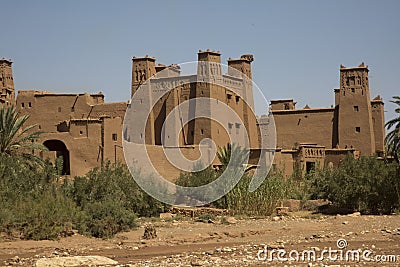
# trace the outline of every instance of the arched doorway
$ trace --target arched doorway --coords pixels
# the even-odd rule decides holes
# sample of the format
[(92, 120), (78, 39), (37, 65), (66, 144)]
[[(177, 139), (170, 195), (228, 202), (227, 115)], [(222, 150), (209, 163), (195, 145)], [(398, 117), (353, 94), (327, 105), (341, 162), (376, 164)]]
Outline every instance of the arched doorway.
[(62, 175), (70, 175), (70, 162), (69, 151), (66, 146), (62, 141), (58, 140), (47, 140), (42, 144), (47, 147), (49, 151), (54, 152), (55, 152), (52, 156), (51, 160), (56, 160), (56, 159), (61, 157), (63, 161)]

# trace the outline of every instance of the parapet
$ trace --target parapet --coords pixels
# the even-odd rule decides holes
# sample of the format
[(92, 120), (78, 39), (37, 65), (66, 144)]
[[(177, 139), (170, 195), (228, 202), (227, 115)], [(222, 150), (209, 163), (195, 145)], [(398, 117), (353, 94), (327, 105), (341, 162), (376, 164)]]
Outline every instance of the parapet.
[(271, 109), (272, 111), (277, 110), (294, 110), (295, 108), (296, 102), (293, 101), (293, 99), (288, 99), (284, 100), (271, 100)]

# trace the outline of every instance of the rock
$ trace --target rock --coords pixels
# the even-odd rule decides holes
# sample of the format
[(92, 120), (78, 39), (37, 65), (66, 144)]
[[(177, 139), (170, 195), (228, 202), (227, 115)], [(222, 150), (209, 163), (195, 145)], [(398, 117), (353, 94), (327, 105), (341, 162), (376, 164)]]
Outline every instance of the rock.
[(361, 213), (359, 212), (355, 212), (353, 213), (348, 215), (348, 217), (357, 217), (361, 216)]
[(194, 266), (202, 266), (204, 263), (203, 262), (198, 260), (193, 260), (195, 261), (191, 261), (191, 265)]
[(12, 261), (16, 263), (19, 263), (20, 261), (20, 260), (19, 256), (16, 256), (12, 258)]
[(280, 216), (288, 215), (289, 211), (289, 207), (276, 207), (276, 213), (279, 217)]
[(281, 218), (277, 216), (275, 216), (271, 219), (274, 221), (279, 221)]
[(161, 219), (168, 218), (172, 218), (176, 217), (176, 214), (175, 214), (168, 212), (166, 213), (160, 213), (160, 217)]
[(343, 221), (342, 224), (347, 225), (348, 223), (348, 221)]
[(227, 223), (230, 224), (236, 224), (237, 222), (237, 220), (233, 217), (227, 217), (226, 220)]
[(150, 225), (149, 225), (145, 227), (144, 232), (143, 238), (146, 239), (153, 239), (157, 237), (156, 230), (154, 226)]
[(76, 256), (74, 257), (67, 257), (47, 258), (43, 258), (38, 260), (35, 265), (37, 267), (61, 267), (68, 266), (70, 267), (86, 265), (85, 266), (109, 265), (113, 265), (118, 264), (118, 262), (106, 257), (100, 256)]

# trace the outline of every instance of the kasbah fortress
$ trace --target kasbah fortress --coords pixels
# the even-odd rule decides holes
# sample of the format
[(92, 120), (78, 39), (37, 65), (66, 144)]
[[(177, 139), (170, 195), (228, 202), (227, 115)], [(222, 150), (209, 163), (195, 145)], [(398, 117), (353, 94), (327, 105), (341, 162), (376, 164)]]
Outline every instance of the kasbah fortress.
[[(338, 166), (349, 152), (355, 156), (376, 154), (381, 157), (384, 152), (384, 103), (378, 95), (371, 101), (368, 76), (369, 68), (363, 62), (357, 67), (348, 68), (340, 65), (340, 88), (334, 90), (335, 104), (328, 108), (311, 108), (307, 106), (301, 109), (295, 107), (296, 102), (291, 99), (271, 101), (269, 109), (274, 118), (276, 130), (276, 143), (273, 169), (284, 169), (285, 175), (290, 175), (297, 166), (304, 172), (308, 172), (317, 166)], [(49, 157), (53, 162), (58, 156), (63, 158), (63, 174), (73, 177), (84, 175), (95, 166), (99, 166), (109, 159), (111, 162), (124, 161), (123, 146), (123, 121), (128, 106), (137, 104), (128, 102), (105, 103), (103, 93), (91, 94), (86, 93), (74, 94), (53, 93), (35, 90), (20, 90), (16, 98), (12, 70), (12, 61), (2, 58), (0, 62), (0, 84), (1, 88), (0, 105), (14, 104), (22, 115), (29, 114), (28, 124), (37, 124), (37, 129), (45, 132), (38, 141), (44, 144), (49, 151), (41, 152), (43, 158)], [(145, 142), (149, 154), (161, 175), (172, 181), (178, 177), (180, 171), (170, 164), (163, 153), (161, 142), (162, 126), (170, 111), (186, 100), (198, 97), (209, 97), (226, 104), (239, 115), (244, 125), (233, 122), (223, 128), (209, 119), (197, 118), (181, 127), (179, 146), (184, 155), (193, 159), (199, 156), (198, 145), (203, 138), (212, 138), (217, 146), (225, 146), (229, 141), (229, 135), (239, 134), (244, 126), (248, 132), (251, 151), (250, 156), (250, 163), (257, 162), (260, 155), (260, 134), (257, 127), (267, 123), (262, 117), (256, 118), (250, 109), (254, 102), (251, 85), (244, 85), (243, 74), (252, 79), (251, 63), (253, 59), (253, 55), (244, 55), (237, 59), (228, 59), (228, 66), (237, 70), (240, 75), (234, 72), (223, 73), (216, 63), (221, 63), (220, 51), (200, 50), (198, 54), (198, 62), (207, 62), (209, 69), (198, 71), (197, 75), (213, 75), (225, 84), (247, 90), (242, 94), (246, 99), (242, 99), (227, 87), (198, 82), (190, 84), (176, 82), (185, 78), (176, 65), (171, 65), (167, 74), (152, 81), (148, 94), (150, 98), (158, 83), (175, 82), (176, 86), (172, 92), (164, 95), (157, 103), (150, 115), (146, 125), (146, 134), (140, 133)], [(150, 56), (132, 58), (132, 96), (142, 83), (157, 73), (164, 70), (167, 66), (155, 63), (156, 59)], [(216, 158), (214, 165), (219, 165)]]

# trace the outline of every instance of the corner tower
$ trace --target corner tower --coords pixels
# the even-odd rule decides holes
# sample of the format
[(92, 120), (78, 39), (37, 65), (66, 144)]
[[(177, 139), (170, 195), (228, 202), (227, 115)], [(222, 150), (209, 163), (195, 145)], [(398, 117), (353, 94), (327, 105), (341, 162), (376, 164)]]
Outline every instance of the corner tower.
[(358, 67), (352, 68), (347, 68), (341, 65), (340, 68), (340, 89), (335, 92), (336, 96), (335, 97), (337, 113), (337, 130), (338, 136), (337, 145), (341, 148), (353, 148), (360, 151), (365, 155), (370, 155), (374, 154), (376, 150), (375, 145), (375, 140), (372, 117), (372, 116), (368, 76), (369, 68), (362, 63)]
[(144, 57), (133, 57), (132, 60), (132, 80), (131, 97), (132, 97), (138, 88), (147, 80), (156, 73), (155, 62), (156, 59), (154, 57), (150, 57), (147, 55)]
[(7, 105), (14, 103), (15, 103), (15, 93), (13, 77), (12, 68), (12, 62), (13, 61), (2, 58), (1, 60), (0, 58), (0, 87), (1, 91), (0, 100), (0, 105), (6, 104)]

